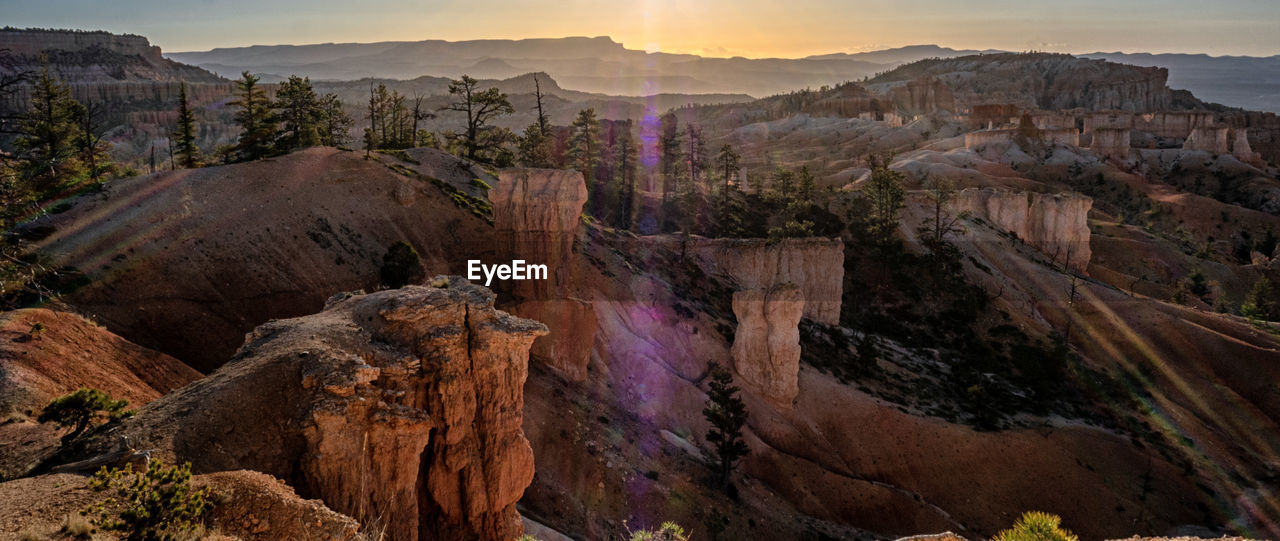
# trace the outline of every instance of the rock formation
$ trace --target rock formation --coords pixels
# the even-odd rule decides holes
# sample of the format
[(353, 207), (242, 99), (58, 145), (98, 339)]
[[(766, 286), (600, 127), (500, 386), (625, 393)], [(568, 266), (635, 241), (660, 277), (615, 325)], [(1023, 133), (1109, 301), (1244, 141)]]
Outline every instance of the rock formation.
[(1183, 146), (1183, 150), (1192, 150), (1205, 151), (1217, 155), (1229, 153), (1229, 129), (1224, 127), (1198, 127), (1193, 129), (1187, 137)]
[(743, 290), (734, 293), (732, 303), (737, 322), (732, 349), (735, 370), (743, 384), (759, 393), (778, 408), (789, 409), (798, 392), (798, 372), (801, 353), (798, 326), (806, 303), (800, 288), (792, 284), (781, 284), (770, 288)]
[(1047, 255), (1056, 263), (1082, 271), (1087, 269), (1091, 256), (1089, 243), (1090, 235), (1087, 219), (1093, 199), (1077, 194), (1046, 194), (985, 188), (963, 190), (957, 193), (953, 201), (953, 206), (957, 212), (968, 211), (1010, 232)]
[(680, 238), (669, 236), (644, 237), (636, 247), (641, 248), (644, 243), (662, 244), (663, 249), (684, 254), (707, 274), (724, 276), (740, 290), (769, 289), (779, 284), (792, 283), (800, 288), (804, 302), (804, 317), (825, 324), (837, 324), (839, 320), (843, 288), (844, 266), (844, 243), (839, 239), (815, 238), (796, 238), (773, 241), (765, 239), (711, 239), (700, 237)]
[(588, 195), (584, 179), (579, 172), (545, 169), (508, 169), (500, 172), (497, 184), (488, 194), (493, 205), (498, 261), (506, 262), (520, 258), (530, 263), (547, 265), (549, 272), (548, 280), (495, 283), (495, 288), (513, 298), (509, 307), (514, 314), (543, 321), (551, 332), (534, 343), (531, 354), (534, 358), (546, 363), (570, 381), (580, 381), (585, 377), (596, 328), (596, 317), (591, 304), (572, 297), (574, 287), (580, 285), (575, 273), (574, 243), (582, 210)]
[(1090, 134), (1091, 141), (1089, 149), (1101, 159), (1112, 159), (1123, 160), (1128, 159), (1130, 152), (1131, 130), (1126, 128), (1096, 128)]
[(543, 325), (493, 309), (494, 294), (457, 277), (433, 279), (440, 287), (413, 286), (374, 293), (335, 296), (321, 314), (264, 324), (251, 333), (233, 361), (206, 378), (152, 403), (114, 433), (101, 435), (90, 448), (100, 450), (123, 435), (167, 459), (192, 462), (197, 473), (251, 468), (289, 481), (303, 496), (321, 499), (330, 507), (364, 522), (380, 520), (387, 525), (390, 538), (399, 540), (444, 539), (509, 541), (522, 532), (515, 504), (533, 477), (533, 453), (521, 429), (529, 344), (547, 331)]
[(1260, 154), (1253, 151), (1248, 138), (1248, 129), (1235, 129), (1234, 132), (1234, 139), (1231, 148), (1232, 155), (1242, 162), (1257, 165), (1262, 164), (1262, 159)]

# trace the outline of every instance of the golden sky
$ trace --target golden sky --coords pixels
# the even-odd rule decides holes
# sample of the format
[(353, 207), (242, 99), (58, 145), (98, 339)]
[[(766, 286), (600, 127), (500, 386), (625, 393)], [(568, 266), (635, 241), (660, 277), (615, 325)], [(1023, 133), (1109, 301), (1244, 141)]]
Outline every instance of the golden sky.
[(696, 53), (710, 56), (793, 57), (834, 52), (855, 52), (915, 44), (936, 44), (955, 48), (1058, 51), (1195, 52), (1265, 56), (1280, 54), (1280, 3), (1275, 0), (1075, 0), (948, 0), (783, 0), (634, 1), (566, 0), (555, 2), (524, 0), (417, 1), (401, 0), (110, 0), (0, 0), (7, 25), (96, 29), (143, 34), (169, 52), (261, 44), (585, 36), (608, 35), (630, 48)]

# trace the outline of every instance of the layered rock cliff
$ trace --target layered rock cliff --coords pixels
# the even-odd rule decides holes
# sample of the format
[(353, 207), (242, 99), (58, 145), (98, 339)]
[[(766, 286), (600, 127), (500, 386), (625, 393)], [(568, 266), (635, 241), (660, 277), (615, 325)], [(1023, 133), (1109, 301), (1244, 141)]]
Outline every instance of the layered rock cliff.
[(799, 363), (801, 354), (798, 326), (806, 303), (800, 288), (792, 284), (781, 284), (768, 289), (754, 289), (735, 292), (732, 299), (733, 309), (737, 322), (732, 349), (735, 371), (744, 385), (753, 389), (777, 407), (790, 408), (799, 391), (798, 384)]
[(1090, 235), (1087, 219), (1093, 199), (1075, 194), (1047, 194), (986, 188), (961, 190), (951, 202), (956, 212), (968, 211), (1015, 235), (1020, 239), (1034, 246), (1051, 258), (1054, 262), (1081, 271), (1087, 268), (1091, 255), (1089, 243)]
[(547, 330), (543, 325), (493, 309), (493, 293), (457, 278), (437, 277), (433, 287), (415, 286), (375, 293), (335, 296), (321, 314), (264, 324), (254, 331), (231, 363), (202, 380), (158, 400), (110, 434), (102, 434), (90, 448), (108, 447), (122, 435), (168, 460), (191, 461), (197, 473), (251, 468), (287, 480), (302, 496), (322, 499), (328, 506), (363, 522), (378, 520), (387, 525), (390, 538), (399, 540), (442, 539), (509, 541), (523, 531), (515, 504), (533, 477), (533, 454), (521, 428), (528, 347)]
[(505, 263), (518, 259), (534, 264), (547, 265), (547, 280), (511, 281), (493, 285), (503, 294), (512, 297), (508, 307), (513, 313), (545, 322), (551, 332), (534, 343), (531, 355), (549, 365), (567, 379), (580, 381), (585, 378), (596, 328), (596, 315), (590, 303), (574, 298), (575, 288), (582, 285), (575, 267), (574, 243), (580, 219), (588, 194), (583, 176), (579, 172), (547, 169), (508, 169), (500, 172), (497, 185), (488, 193), (494, 209), (496, 263)]

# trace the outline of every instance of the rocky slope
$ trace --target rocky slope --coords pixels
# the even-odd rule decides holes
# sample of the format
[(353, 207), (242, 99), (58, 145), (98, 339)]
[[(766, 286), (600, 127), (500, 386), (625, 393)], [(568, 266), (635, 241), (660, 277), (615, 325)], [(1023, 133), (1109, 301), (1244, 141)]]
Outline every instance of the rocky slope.
[(478, 175), (452, 157), (420, 172), (387, 155), (367, 160), (359, 153), (317, 147), (278, 158), (226, 166), (145, 175), (113, 183), (101, 193), (80, 197), (72, 210), (46, 219), (57, 231), (42, 242), (42, 249), (61, 263), (82, 269), (93, 282), (69, 297), (68, 303), (137, 343), (172, 354), (206, 372), (226, 361), (246, 331), (270, 319), (314, 313), (336, 291), (376, 287), (383, 256), (390, 244), (404, 239), (416, 247), (429, 273), (464, 272), (469, 250), (484, 248), (474, 241), (492, 231), (484, 219), (473, 213), (466, 197), (450, 198), (452, 184), (465, 185)]
[(412, 286), (403, 289), (333, 297), (323, 313), (270, 323), (255, 329), (233, 361), (204, 379), (150, 404), (120, 426), (100, 433), (78, 453), (85, 455), (109, 451), (122, 436), (168, 461), (191, 461), (197, 473), (250, 469), (285, 479), (299, 492), (363, 522), (382, 521), (393, 539), (451, 539), (508, 540), (520, 535), (522, 527), (514, 506), (533, 476), (533, 455), (521, 429), (528, 349), (534, 338), (547, 332), (543, 325), (492, 309), (493, 293), (454, 278), (438, 277), (432, 287)]

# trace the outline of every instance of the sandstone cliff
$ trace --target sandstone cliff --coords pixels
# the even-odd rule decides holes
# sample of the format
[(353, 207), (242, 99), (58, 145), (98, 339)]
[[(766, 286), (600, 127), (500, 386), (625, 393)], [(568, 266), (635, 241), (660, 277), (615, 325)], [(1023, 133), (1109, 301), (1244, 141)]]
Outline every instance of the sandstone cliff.
[(443, 539), (509, 540), (520, 535), (522, 525), (514, 506), (533, 476), (533, 453), (521, 430), (528, 349), (534, 338), (546, 332), (544, 325), (493, 309), (493, 293), (455, 278), (439, 277), (432, 282), (443, 287), (414, 286), (368, 294), (334, 296), (323, 313), (265, 324), (254, 331), (231, 363), (204, 379), (156, 401), (121, 426), (98, 437), (88, 448), (102, 452), (123, 436), (169, 460), (191, 461), (197, 473), (251, 468), (287, 480), (303, 496), (322, 499), (330, 507), (364, 522), (378, 520), (388, 525), (388, 536), (396, 540)]
[(545, 322), (551, 332), (535, 342), (530, 355), (546, 363), (568, 379), (578, 382), (585, 378), (596, 327), (596, 316), (591, 304), (573, 297), (575, 288), (582, 286), (576, 267), (574, 244), (580, 219), (588, 194), (584, 179), (579, 172), (545, 169), (508, 169), (500, 172), (497, 185), (488, 193), (494, 209), (496, 263), (505, 263), (517, 259), (548, 266), (548, 279), (544, 281), (513, 281), (495, 285), (502, 294), (511, 296), (508, 306), (513, 313)]
[(754, 289), (735, 292), (733, 296), (733, 311), (738, 322), (732, 347), (733, 365), (743, 384), (755, 390), (777, 407), (790, 408), (799, 391), (798, 376), (801, 353), (798, 328), (805, 303), (800, 288), (792, 284), (781, 284), (768, 289)]
[(1020, 239), (1038, 248), (1056, 263), (1081, 271), (1087, 269), (1091, 254), (1089, 243), (1090, 235), (1087, 218), (1092, 204), (1091, 198), (1075, 194), (1046, 194), (1031, 192), (1020, 192), (998, 189), (966, 189), (957, 193), (952, 203), (954, 210), (958, 212), (968, 211), (1015, 235)]

